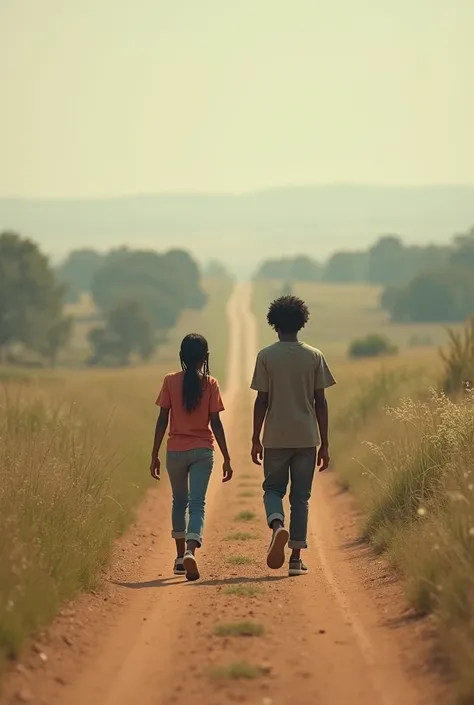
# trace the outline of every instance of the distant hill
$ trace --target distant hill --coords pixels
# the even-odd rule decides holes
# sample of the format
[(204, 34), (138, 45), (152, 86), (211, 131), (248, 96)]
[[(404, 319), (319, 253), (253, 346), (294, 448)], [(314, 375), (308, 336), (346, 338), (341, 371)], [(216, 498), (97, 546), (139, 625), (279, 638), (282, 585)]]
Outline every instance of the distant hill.
[(380, 234), (397, 233), (408, 243), (442, 242), (474, 225), (474, 187), (386, 187), (343, 185), (330, 185), (315, 187), (289, 187), (239, 195), (213, 194), (140, 195), (101, 199), (54, 200), (0, 199), (0, 229), (14, 229), (35, 239), (55, 259), (78, 247), (93, 247), (102, 250), (121, 245), (162, 249), (174, 246), (189, 249), (201, 260), (220, 259), (230, 265), (236, 273), (247, 274), (265, 257), (301, 253), (323, 259), (336, 249), (367, 248)]

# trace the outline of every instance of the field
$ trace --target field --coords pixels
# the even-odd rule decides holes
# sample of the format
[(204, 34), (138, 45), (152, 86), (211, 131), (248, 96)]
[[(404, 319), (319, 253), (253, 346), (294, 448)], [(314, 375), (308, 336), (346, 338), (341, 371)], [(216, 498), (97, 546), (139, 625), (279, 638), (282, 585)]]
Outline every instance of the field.
[(53, 617), (60, 603), (78, 591), (91, 589), (109, 558), (114, 539), (129, 525), (136, 507), (151, 481), (147, 472), (155, 417), (154, 403), (163, 374), (178, 368), (179, 341), (186, 332), (197, 330), (208, 336), (217, 374), (225, 377), (227, 350), (226, 304), (232, 284), (225, 280), (206, 282), (209, 300), (205, 310), (186, 314), (172, 333), (168, 345), (160, 351), (156, 362), (147, 366), (122, 370), (62, 370), (34, 373), (4, 368), (0, 373), (3, 385), (0, 389), (0, 563), (0, 667), (6, 658), (17, 655), (25, 639)]
[[(292, 293), (304, 299), (309, 306), (311, 317), (303, 337), (308, 343), (320, 348), (332, 359), (345, 358), (350, 341), (374, 333), (385, 335), (404, 353), (426, 357), (431, 353), (436, 354), (436, 349), (447, 341), (447, 326), (440, 324), (391, 324), (387, 313), (379, 308), (378, 302), (381, 291), (380, 287), (362, 284), (358, 285), (342, 285), (299, 283), (293, 283)], [(282, 282), (263, 281), (255, 281), (254, 309), (264, 328), (266, 310), (270, 301), (279, 296), (282, 291)], [(263, 345), (273, 341), (272, 331), (263, 329), (262, 336)]]

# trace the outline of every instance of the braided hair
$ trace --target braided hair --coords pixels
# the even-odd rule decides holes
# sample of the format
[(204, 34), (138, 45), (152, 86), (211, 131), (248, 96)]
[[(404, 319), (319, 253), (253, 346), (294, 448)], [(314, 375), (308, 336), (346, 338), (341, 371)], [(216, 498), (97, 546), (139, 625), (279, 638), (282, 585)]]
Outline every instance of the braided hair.
[(209, 352), (207, 340), (202, 336), (198, 334), (188, 334), (182, 341), (180, 351), (180, 356), (181, 366), (184, 373), (182, 390), (184, 407), (190, 413), (198, 407), (203, 395), (203, 389), (209, 378)]

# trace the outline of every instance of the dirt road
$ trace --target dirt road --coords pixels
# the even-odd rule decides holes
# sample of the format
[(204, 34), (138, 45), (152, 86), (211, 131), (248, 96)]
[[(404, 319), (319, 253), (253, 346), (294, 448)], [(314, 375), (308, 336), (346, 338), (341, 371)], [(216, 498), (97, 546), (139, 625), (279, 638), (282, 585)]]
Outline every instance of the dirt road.
[[(174, 549), (169, 526), (169, 490), (165, 476), (161, 487), (151, 492), (132, 531), (118, 544), (115, 559), (103, 593), (84, 597), (65, 609), (53, 627), (28, 654), (24, 663), (8, 680), (2, 703), (20, 700), (49, 705), (182, 705), (190, 703), (216, 705), (238, 702), (267, 705), (287, 705), (296, 701), (303, 705), (418, 705), (450, 702), (449, 692), (434, 673), (430, 622), (414, 620), (406, 611), (401, 588), (383, 562), (357, 541), (356, 519), (349, 496), (339, 493), (331, 473), (316, 478), (312, 507), (311, 546), (306, 555), (311, 574), (288, 580), (284, 569), (273, 573), (264, 565), (268, 536), (261, 504), (261, 471), (248, 461), (251, 396), (247, 389), (256, 349), (255, 322), (250, 312), (250, 288), (239, 284), (229, 304), (230, 347), (227, 425), (236, 473), (234, 482), (222, 486), (218, 464), (209, 494), (205, 541), (199, 557), (203, 579), (194, 585), (172, 576)], [(246, 622), (258, 633), (252, 636), (231, 636), (232, 624)], [(235, 517), (247, 510), (249, 519)]]

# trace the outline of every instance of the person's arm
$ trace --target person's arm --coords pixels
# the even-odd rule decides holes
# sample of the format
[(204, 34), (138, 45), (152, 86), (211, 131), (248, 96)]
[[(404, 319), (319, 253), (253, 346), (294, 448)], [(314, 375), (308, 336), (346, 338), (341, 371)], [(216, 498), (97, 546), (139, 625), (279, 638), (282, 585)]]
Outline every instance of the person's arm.
[(329, 466), (329, 446), (328, 431), (329, 423), (328, 406), (324, 389), (319, 389), (315, 391), (315, 411), (321, 440), (321, 444), (318, 455), (318, 467), (320, 472), (324, 471)]
[(328, 412), (328, 406), (324, 388), (315, 391), (315, 406), (316, 416), (320, 434), (321, 444), (327, 446), (329, 445), (328, 436), (329, 417)]
[(261, 465), (263, 454), (263, 449), (261, 441), (261, 433), (269, 405), (269, 384), (268, 371), (265, 362), (264, 355), (262, 351), (258, 354), (251, 384), (251, 388), (258, 393), (254, 404), (252, 445), (251, 454), (252, 460), (256, 465)]
[(262, 460), (263, 453), (263, 449), (260, 438), (262, 429), (268, 409), (268, 403), (269, 397), (268, 392), (263, 392), (259, 391), (255, 400), (253, 415), (253, 425), (252, 448), (252, 459), (255, 464), (260, 465)]
[(219, 448), (222, 454), (224, 462), (223, 465), (223, 482), (227, 482), (232, 478), (233, 472), (231, 465), (230, 456), (227, 445), (225, 433), (221, 418), (219, 412), (210, 412), (210, 425)]
[(316, 360), (317, 364), (314, 399), (316, 416), (320, 435), (321, 443), (318, 454), (318, 466), (320, 473), (328, 468), (330, 460), (329, 453), (329, 442), (328, 435), (329, 423), (328, 406), (325, 393), (326, 389), (332, 386), (336, 383), (331, 371), (322, 353), (318, 353)]
[(165, 376), (161, 390), (155, 403), (160, 409), (159, 415), (156, 423), (150, 468), (151, 474), (154, 479), (160, 480), (160, 467), (159, 452), (168, 424), (171, 405), (171, 397), (169, 387), (169, 376)]
[(154, 439), (152, 451), (152, 456), (150, 468), (151, 473), (154, 479), (160, 479), (160, 468), (159, 451), (168, 426), (170, 409), (162, 407), (158, 416), (155, 428)]

